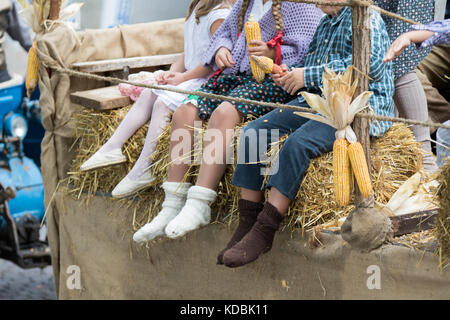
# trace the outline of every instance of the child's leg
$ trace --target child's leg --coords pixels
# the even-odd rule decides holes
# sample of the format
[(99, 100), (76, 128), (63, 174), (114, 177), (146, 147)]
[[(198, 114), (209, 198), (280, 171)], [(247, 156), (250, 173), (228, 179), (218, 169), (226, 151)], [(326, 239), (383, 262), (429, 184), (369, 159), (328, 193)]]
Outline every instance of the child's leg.
[[(235, 126), (241, 122), (243, 118), (239, 111), (237, 111), (233, 104), (224, 101), (212, 114), (208, 124), (208, 128), (205, 134), (205, 138), (209, 141), (205, 141), (202, 162), (197, 180), (196, 185), (214, 190), (216, 189), (227, 167), (227, 154), (231, 144)], [(214, 152), (205, 152), (205, 150), (214, 150)]]
[(116, 130), (111, 138), (100, 148), (99, 152), (109, 152), (115, 149), (121, 148), (126, 140), (127, 140), (141, 127), (150, 119), (152, 113), (152, 109), (157, 96), (153, 93), (151, 89), (144, 90), (139, 98), (131, 108), (119, 126)]
[(127, 176), (132, 180), (137, 180), (144, 172), (150, 165), (152, 161), (152, 156), (155, 151), (158, 142), (157, 140), (170, 121), (170, 109), (159, 99), (157, 99), (153, 107), (152, 115), (147, 134), (144, 146), (140, 155), (137, 161)]
[[(422, 86), (415, 72), (410, 72), (395, 81), (395, 89), (394, 100), (400, 117), (422, 121), (428, 121), (428, 112), (426, 96)], [(411, 129), (417, 141), (423, 143), (422, 148), (424, 152), (424, 157), (423, 162), (425, 170), (435, 171), (437, 166), (432, 154), (430, 139), (430, 127), (412, 126)]]
[[(198, 110), (193, 104), (187, 104), (179, 107), (173, 115), (172, 120), (170, 154), (170, 161), (175, 161), (178, 157), (182, 157), (185, 161), (175, 163), (169, 166), (168, 181), (163, 183), (162, 187), (165, 192), (165, 199), (162, 205), (162, 209), (154, 219), (136, 232), (133, 238), (138, 242), (151, 240), (164, 234), (165, 227), (179, 214), (185, 203), (190, 190), (191, 184), (187, 182), (183, 183), (184, 176), (189, 169), (191, 159), (184, 154), (193, 148), (193, 129), (195, 121), (200, 121), (198, 114)], [(174, 153), (177, 147), (184, 144), (179, 153)]]
[[(279, 109), (268, 113), (260, 118), (249, 123), (241, 132), (238, 154), (238, 162), (233, 179), (233, 184), (237, 186), (241, 187), (241, 198), (238, 203), (239, 217), (239, 224), (227, 246), (220, 252), (217, 258), (218, 264), (222, 264), (225, 251), (229, 249), (239, 242), (250, 230), (256, 222), (258, 214), (262, 211), (264, 195), (262, 189), (264, 178), (265, 168), (263, 164), (258, 162), (263, 161), (268, 148), (272, 143), (276, 142), (283, 136), (305, 124), (309, 120), (293, 114), (293, 111)], [(298, 104), (295, 100), (293, 104)]]
[(233, 129), (241, 120), (241, 116), (231, 103), (224, 102), (213, 112), (209, 122), (208, 128), (204, 135), (206, 140), (209, 135), (212, 139), (205, 146), (203, 150), (203, 157), (197, 182), (197, 185), (191, 188), (188, 193), (186, 204), (176, 218), (173, 219), (167, 226), (166, 230), (166, 235), (171, 238), (177, 238), (182, 236), (187, 233), (207, 224), (210, 222), (211, 210), (210, 205), (216, 199), (217, 195), (215, 190), (226, 168), (226, 152), (230, 146), (232, 131), (231, 136), (227, 130)]
[(335, 129), (327, 125), (314, 121), (308, 121), (293, 133), (286, 140), (283, 145), (279, 155), (279, 168), (274, 167), (272, 174), (267, 183), (267, 188), (270, 188), (269, 198), (251, 230), (234, 246), (223, 254), (223, 260), (224, 264), (230, 267), (236, 267), (244, 265), (255, 260), (263, 253), (271, 249), (275, 233), (278, 229), (279, 225), (291, 202), (295, 197), (301, 182), (308, 167), (312, 159), (332, 150), (335, 139)]
[(188, 152), (192, 151), (194, 144), (194, 132), (193, 128), (196, 121), (201, 121), (201, 120), (198, 114), (198, 109), (192, 104), (188, 103), (179, 107), (172, 116), (171, 138), (169, 154), (170, 160), (172, 162), (169, 166), (168, 175), (168, 182), (182, 182), (191, 165), (191, 157), (188, 156)]

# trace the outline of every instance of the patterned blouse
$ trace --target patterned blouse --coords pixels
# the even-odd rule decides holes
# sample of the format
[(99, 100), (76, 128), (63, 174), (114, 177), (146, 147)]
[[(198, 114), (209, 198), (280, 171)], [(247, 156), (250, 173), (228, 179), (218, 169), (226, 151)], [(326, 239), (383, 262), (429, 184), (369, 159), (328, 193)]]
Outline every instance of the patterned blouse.
[(450, 44), (450, 18), (445, 20), (432, 22), (426, 25), (413, 25), (411, 29), (418, 30), (427, 30), (435, 33), (426, 40), (420, 44), (416, 44), (418, 48), (426, 48), (434, 46), (432, 45), (446, 44)]
[[(374, 0), (374, 4), (381, 8), (397, 14), (423, 24), (430, 23), (434, 18), (434, 0)], [(414, 70), (419, 63), (427, 56), (431, 49), (431, 48), (419, 50), (415, 45), (411, 45), (405, 49), (402, 54), (393, 61), (393, 68), (395, 79), (397, 79)], [(410, 31), (412, 25), (397, 19), (382, 15), (391, 43), (403, 33)]]

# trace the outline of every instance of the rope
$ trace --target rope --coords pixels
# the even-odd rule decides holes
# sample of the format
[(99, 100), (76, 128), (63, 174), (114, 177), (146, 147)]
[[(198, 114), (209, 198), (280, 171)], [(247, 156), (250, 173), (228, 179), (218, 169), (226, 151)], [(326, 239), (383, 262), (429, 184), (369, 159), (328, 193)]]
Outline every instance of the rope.
[(388, 16), (402, 21), (411, 24), (419, 24), (419, 23), (407, 18), (401, 16), (383, 9), (377, 6), (372, 4), (372, 1), (353, 0), (349, 0), (336, 2), (332, 2), (320, 0), (281, 0), (286, 1), (298, 3), (303, 3), (319, 5), (328, 6), (364, 6), (372, 8), (380, 13)]
[[(118, 84), (122, 83), (140, 87), (159, 90), (163, 90), (176, 93), (188, 95), (193, 95), (213, 99), (225, 101), (229, 101), (246, 104), (266, 106), (274, 109), (277, 108), (313, 113), (317, 113), (309, 108), (284, 104), (272, 103), (240, 98), (235, 97), (231, 97), (215, 94), (198, 91), (192, 91), (155, 85), (139, 83), (121, 79), (119, 78), (102, 76), (53, 66), (48, 66), (57, 72), (67, 74), (71, 76), (98, 81), (103, 81)], [(439, 123), (429, 122), (425, 122), (408, 119), (359, 113), (355, 117), (368, 119), (370, 120), (387, 121), (427, 127), (450, 129), (450, 125), (446, 125)]]

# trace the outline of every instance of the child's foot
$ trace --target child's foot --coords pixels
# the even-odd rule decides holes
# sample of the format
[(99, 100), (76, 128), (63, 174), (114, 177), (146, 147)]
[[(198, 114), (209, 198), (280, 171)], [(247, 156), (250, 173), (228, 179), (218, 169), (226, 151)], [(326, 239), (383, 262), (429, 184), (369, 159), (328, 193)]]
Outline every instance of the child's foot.
[(198, 186), (194, 186), (189, 189), (187, 197), (186, 203), (181, 211), (167, 226), (165, 230), (166, 235), (170, 238), (179, 238), (190, 232), (208, 224), (209, 224), (211, 216), (211, 211), (210, 204), (217, 198), (217, 193), (213, 190)]
[(262, 203), (258, 203), (242, 199), (240, 199), (238, 203), (239, 217), (239, 224), (233, 235), (231, 239), (228, 243), (225, 249), (220, 252), (217, 258), (217, 264), (223, 264), (223, 256), (224, 252), (231, 248), (241, 240), (251, 229), (255, 223), (257, 219), (258, 214), (263, 210), (264, 204)]
[(137, 180), (131, 180), (127, 175), (113, 190), (111, 195), (115, 198), (122, 198), (127, 197), (147, 188), (151, 186), (156, 179), (156, 177), (152, 173), (147, 170), (140, 176), (139, 176)]
[(122, 153), (121, 148), (117, 148), (108, 152), (101, 152), (101, 150), (98, 151), (86, 161), (81, 165), (80, 170), (82, 171), (86, 171), (100, 168), (112, 165), (120, 164), (126, 162), (127, 158)]
[(138, 242), (149, 241), (159, 236), (164, 236), (164, 230), (168, 223), (179, 214), (185, 203), (188, 190), (192, 184), (188, 183), (183, 183), (165, 182), (162, 186), (165, 192), (165, 199), (162, 205), (162, 209), (154, 219), (136, 232), (133, 237), (134, 241)]
[(257, 222), (253, 226), (251, 230), (234, 246), (223, 254), (223, 261), (226, 266), (231, 267), (239, 267), (254, 261), (262, 254), (267, 252), (271, 249), (275, 233), (278, 229), (283, 217), (274, 206), (273, 206), (267, 201), (263, 209), (257, 218)]

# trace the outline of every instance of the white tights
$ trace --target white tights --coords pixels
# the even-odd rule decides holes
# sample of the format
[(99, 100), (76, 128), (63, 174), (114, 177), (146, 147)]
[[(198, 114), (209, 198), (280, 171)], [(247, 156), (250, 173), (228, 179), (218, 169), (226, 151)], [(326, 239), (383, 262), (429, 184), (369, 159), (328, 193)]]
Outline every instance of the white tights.
[(156, 150), (157, 140), (169, 122), (170, 109), (153, 93), (151, 89), (145, 89), (125, 117), (110, 139), (100, 148), (99, 152), (109, 152), (115, 149), (121, 148), (126, 141), (141, 127), (151, 118), (144, 146), (139, 158), (134, 166), (127, 176), (130, 180), (137, 180), (150, 165), (152, 161), (151, 157)]

